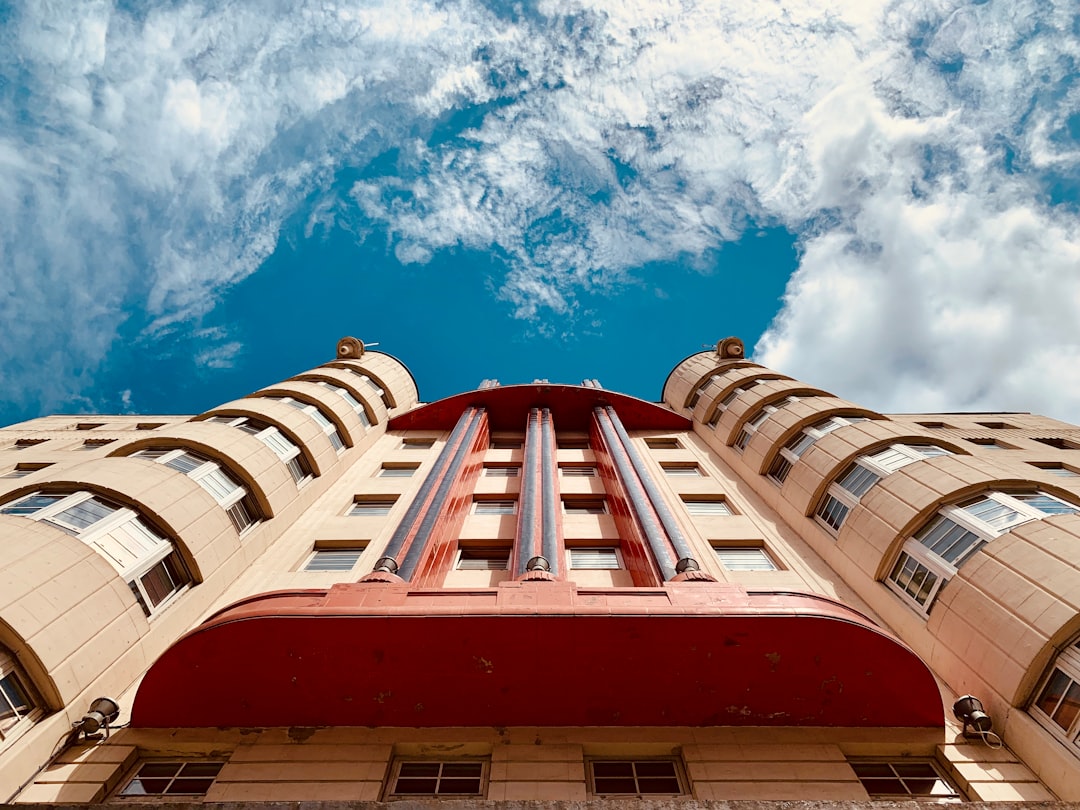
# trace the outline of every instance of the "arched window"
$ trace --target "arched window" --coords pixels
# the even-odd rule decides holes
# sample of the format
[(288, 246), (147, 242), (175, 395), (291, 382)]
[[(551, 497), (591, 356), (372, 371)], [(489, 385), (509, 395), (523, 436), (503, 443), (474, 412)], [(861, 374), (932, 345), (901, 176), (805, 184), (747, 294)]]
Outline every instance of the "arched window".
[(0, 742), (13, 738), (36, 720), (42, 714), (42, 702), (11, 651), (0, 644)]
[(165, 608), (190, 582), (190, 576), (172, 543), (157, 532), (137, 512), (85, 491), (68, 493), (34, 493), (20, 498), (0, 507), (0, 513), (25, 517), (32, 520), (46, 522), (76, 537), (104, 558), (125, 579), (147, 617), (155, 615)]
[(868, 421), (866, 416), (832, 416), (805, 428), (786, 443), (772, 462), (768, 475), (778, 483), (783, 483), (792, 467), (809, 448), (824, 436), (842, 427), (860, 422)]
[(360, 401), (346, 388), (324, 380), (320, 380), (316, 383), (333, 391), (343, 398), (357, 414), (360, 420), (365, 427), (371, 427), (375, 420), (368, 412), (364, 404)]
[(313, 419), (328, 438), (336, 452), (343, 452), (345, 445), (343, 439), (334, 424), (318, 406), (301, 401), (289, 396), (271, 396), (265, 398), (279, 401), (305, 413)]
[(259, 511), (251, 494), (217, 463), (199, 454), (184, 449), (162, 448), (149, 448), (137, 452), (132, 456), (155, 461), (183, 473), (196, 482), (212, 496), (226, 512), (238, 533), (243, 533), (258, 522)]
[(956, 573), (958, 568), (985, 544), (1018, 525), (1052, 515), (1078, 512), (1077, 507), (1047, 493), (1033, 491), (1024, 493), (988, 492), (960, 504), (943, 508), (905, 544), (886, 580), (887, 585), (921, 613), (927, 614), (940, 590)]
[(254, 436), (272, 450), (286, 466), (297, 485), (301, 486), (312, 477), (312, 473), (299, 447), (284, 435), (278, 428), (249, 417), (237, 416), (213, 416), (205, 421), (236, 427)]
[(1068, 742), (1074, 755), (1080, 756), (1080, 683), (1080, 641), (1075, 641), (1059, 653), (1037, 692), (1029, 711), (1034, 718), (1056, 736)]
[(817, 519), (834, 533), (839, 530), (848, 513), (868, 490), (881, 479), (906, 466), (920, 460), (951, 454), (946, 450), (935, 445), (917, 445), (895, 444), (871, 454), (858, 457), (829, 488), (816, 511)]

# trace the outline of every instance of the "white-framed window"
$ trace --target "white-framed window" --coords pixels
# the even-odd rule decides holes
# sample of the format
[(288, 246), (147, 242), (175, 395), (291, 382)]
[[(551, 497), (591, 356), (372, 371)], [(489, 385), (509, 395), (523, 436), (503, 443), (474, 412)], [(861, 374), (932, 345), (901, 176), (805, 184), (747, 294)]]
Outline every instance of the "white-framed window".
[(419, 465), (415, 464), (391, 463), (385, 463), (379, 468), (378, 477), (391, 478), (409, 478), (414, 475)]
[(133, 776), (117, 795), (123, 797), (168, 796), (204, 796), (209, 790), (225, 763), (219, 760), (142, 761)]
[(1073, 755), (1080, 757), (1080, 642), (1075, 641), (1060, 652), (1036, 691), (1030, 710), (1033, 717), (1053, 734), (1067, 743)]
[(382, 401), (385, 407), (389, 410), (393, 407), (384, 389), (377, 382), (362, 371), (354, 368), (349, 368), (349, 370), (356, 375), (378, 395)]
[(911, 800), (927, 802), (961, 802), (964, 798), (959, 791), (945, 776), (932, 760), (906, 758), (902, 760), (850, 760), (849, 764), (872, 800)]
[(687, 793), (680, 763), (674, 759), (646, 759), (626, 760), (597, 759), (587, 761), (590, 793), (597, 796), (633, 796), (642, 797), (666, 795), (675, 796)]
[(606, 500), (603, 496), (584, 496), (580, 497), (568, 496), (562, 497), (563, 513), (566, 515), (601, 515), (607, 513)]
[(20, 478), (26, 476), (52, 465), (49, 463), (19, 463), (11, 470), (1, 477), (8, 478)]
[(833, 416), (805, 428), (786, 443), (771, 464), (767, 475), (778, 483), (783, 483), (792, 467), (805, 452), (822, 437), (842, 427), (860, 422), (867, 421), (867, 417), (857, 416)]
[(352, 409), (356, 413), (364, 427), (370, 427), (376, 422), (368, 412), (364, 404), (359, 400), (345, 387), (324, 380), (320, 380), (316, 383), (338, 394)]
[(512, 515), (516, 514), (517, 501), (514, 499), (478, 499), (474, 500), (473, 515)]
[(315, 549), (304, 565), (303, 570), (307, 572), (347, 572), (352, 570), (365, 550), (364, 545), (351, 548), (337, 548)]
[(1030, 465), (1038, 468), (1047, 473), (1060, 477), (1077, 477), (1080, 473), (1073, 469), (1062, 464), (1054, 462), (1029, 462)]
[(242, 533), (258, 522), (258, 508), (249, 491), (216, 462), (197, 453), (183, 449), (159, 448), (148, 448), (135, 453), (133, 457), (152, 460), (185, 474), (210, 494), (226, 512), (238, 533)]
[(917, 445), (893, 444), (874, 453), (858, 457), (829, 488), (818, 507), (815, 515), (828, 529), (835, 533), (839, 530), (849, 512), (869, 489), (881, 479), (906, 466), (920, 460), (951, 454), (937, 445), (923, 444)]
[(700, 467), (696, 462), (661, 462), (660, 466), (667, 477), (703, 477), (704, 473)]
[(693, 409), (698, 403), (703, 395), (714, 386), (719, 385), (722, 381), (722, 375), (718, 374), (713, 374), (693, 391), (688, 399), (686, 406), (689, 409)]
[(618, 549), (614, 547), (572, 547), (567, 549), (568, 565), (571, 570), (615, 570), (623, 568)]
[(986, 493), (959, 505), (944, 507), (904, 545), (886, 580), (886, 585), (924, 614), (928, 612), (941, 588), (955, 575), (959, 567), (986, 543), (1021, 524), (1056, 514), (1077, 513), (1077, 507), (1043, 492), (1013, 493), (994, 492)]
[(324, 412), (316, 405), (298, 400), (289, 396), (270, 396), (265, 398), (279, 401), (303, 412), (313, 419), (328, 438), (336, 452), (341, 453), (345, 448), (344, 442), (337, 428)]
[(730, 546), (714, 545), (713, 549), (718, 559), (724, 568), (729, 571), (775, 571), (778, 567), (763, 546)]
[(426, 760), (409, 759), (396, 759), (393, 763), (386, 793), (386, 798), (425, 797), (483, 797), (486, 791), (488, 772), (488, 761), (484, 759)]
[(740, 386), (732, 390), (719, 401), (707, 421), (707, 425), (714, 428), (718, 424), (724, 413), (735, 401), (741, 394), (745, 393), (746, 389)]
[(10, 650), (0, 644), (0, 741), (10, 739), (23, 731), (43, 714), (40, 699), (32, 684)]
[(483, 473), (484, 477), (508, 478), (519, 477), (520, 473), (520, 466), (508, 464), (485, 464), (483, 467)]
[(734, 514), (724, 498), (684, 497), (682, 500), (689, 514), (697, 516), (729, 516)]
[(313, 476), (299, 447), (288, 438), (276, 427), (250, 417), (222, 416), (212, 416), (205, 421), (235, 427), (254, 436), (272, 450), (286, 466), (296, 484), (300, 486)]
[(559, 464), (559, 474), (563, 477), (586, 477), (588, 478), (597, 477), (598, 472), (596, 467), (592, 465), (576, 464)]
[(171, 542), (162, 536), (134, 510), (108, 501), (85, 490), (71, 493), (32, 493), (0, 507), (0, 513), (22, 516), (32, 520), (46, 522), (73, 535), (105, 559), (129, 585), (133, 594), (148, 617), (155, 615), (165, 608), (188, 584), (190, 577), (179, 555)]
[(742, 426), (734, 441), (733, 446), (741, 452), (747, 447), (752, 437), (766, 420), (782, 406), (800, 401), (794, 396), (790, 396), (783, 399), (778, 406), (769, 404), (762, 406), (756, 414)]
[(468, 546), (459, 548), (455, 566), (456, 570), (507, 570), (509, 566), (509, 560), (512, 549), (508, 546), (489, 546), (479, 547)]
[(348, 513), (349, 516), (366, 517), (376, 517), (389, 515), (397, 500), (397, 496), (357, 496)]

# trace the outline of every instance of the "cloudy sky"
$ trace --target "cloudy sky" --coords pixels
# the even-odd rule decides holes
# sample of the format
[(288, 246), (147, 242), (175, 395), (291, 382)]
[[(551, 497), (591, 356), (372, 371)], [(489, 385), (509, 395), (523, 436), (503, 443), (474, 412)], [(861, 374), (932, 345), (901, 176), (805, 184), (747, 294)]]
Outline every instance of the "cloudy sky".
[(608, 386), (653, 399), (675, 362), (728, 334), (742, 335), (758, 361), (880, 410), (1033, 410), (1080, 422), (1080, 9), (1074, 0), (783, 0), (572, 2), (331, 2), (22, 2), (0, 6), (0, 422), (52, 412), (194, 412), (331, 359), (337, 337), (351, 333), (401, 357), (414, 371), (428, 400), (498, 377), (503, 383), (597, 377)]

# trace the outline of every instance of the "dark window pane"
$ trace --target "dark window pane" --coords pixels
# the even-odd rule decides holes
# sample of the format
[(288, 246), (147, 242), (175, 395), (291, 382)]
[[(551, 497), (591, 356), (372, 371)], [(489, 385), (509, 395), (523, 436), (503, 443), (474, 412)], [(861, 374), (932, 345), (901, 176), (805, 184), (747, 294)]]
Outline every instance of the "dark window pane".
[(634, 778), (598, 778), (595, 779), (595, 792), (599, 794), (637, 794), (637, 789)]
[(138, 774), (139, 778), (146, 777), (162, 777), (171, 778), (177, 774), (183, 763), (161, 763), (151, 762), (142, 764)]
[(434, 795), (436, 792), (437, 780), (433, 778), (399, 778), (394, 792), (398, 794), (427, 795)]
[(0, 680), (0, 691), (5, 699), (0, 701), (0, 716), (4, 716), (4, 713), (9, 707), (24, 715), (31, 707), (30, 701), (14, 673), (10, 673)]
[(929, 779), (905, 779), (904, 782), (909, 792), (914, 795), (935, 795), (935, 788), (939, 780), (934, 777)]
[(1051, 678), (1045, 687), (1036, 704), (1046, 715), (1052, 715), (1072, 680), (1060, 670), (1055, 669)]
[(633, 777), (633, 766), (631, 762), (596, 762), (592, 764), (595, 777), (599, 778), (604, 777)]
[(638, 777), (675, 777), (675, 772), (674, 763), (663, 761), (649, 762), (636, 762), (636, 769)]
[(205, 794), (213, 783), (213, 778), (203, 779), (191, 779), (177, 778), (167, 790), (166, 793), (171, 794), (196, 794), (200, 795)]
[(179, 776), (186, 777), (216, 777), (222, 768), (224, 763), (218, 762), (191, 762), (185, 763)]
[(466, 777), (477, 778), (481, 775), (482, 767), (482, 763), (478, 762), (461, 762), (459, 763), (444, 763), (442, 772), (443, 778), (456, 777)]
[(938, 774), (930, 763), (893, 763), (892, 766), (897, 775), (903, 777), (920, 777), (936, 779)]
[(141, 582), (153, 606), (157, 606), (176, 589), (170, 578), (164, 563), (159, 563), (141, 577)]
[(666, 778), (647, 778), (639, 779), (639, 792), (643, 794), (677, 794), (681, 792), (677, 778), (671, 777)]
[(445, 779), (440, 782), (439, 794), (478, 794), (480, 791), (480, 778), (473, 778), (471, 779)]
[(899, 779), (869, 779), (864, 782), (864, 786), (871, 795), (907, 795), (907, 790)]
[(440, 772), (440, 762), (405, 762), (400, 765), (399, 775), (402, 777), (438, 777)]
[(127, 795), (141, 795), (160, 794), (164, 793), (170, 783), (170, 779), (146, 779), (140, 778), (134, 780), (124, 792)]

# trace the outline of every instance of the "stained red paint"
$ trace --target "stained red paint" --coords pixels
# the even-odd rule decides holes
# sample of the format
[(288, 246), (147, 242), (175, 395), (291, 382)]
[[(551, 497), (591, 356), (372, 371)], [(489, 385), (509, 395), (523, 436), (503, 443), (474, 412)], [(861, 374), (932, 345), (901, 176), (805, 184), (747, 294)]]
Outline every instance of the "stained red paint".
[(489, 589), (417, 591), (404, 584), (351, 584), (320, 591), (267, 594), (227, 608), (174, 644), (150, 669), (139, 688), (131, 715), (137, 727), (294, 726), (503, 726), (658, 725), (864, 726), (943, 727), (942, 701), (932, 675), (914, 653), (859, 614), (831, 600), (800, 594), (748, 594), (736, 586), (699, 582), (636, 590), (582, 589), (560, 582), (516, 582)]
[(627, 430), (687, 430), (692, 428), (691, 421), (663, 406), (611, 391), (568, 385), (531, 384), (496, 387), (468, 392), (437, 401), (394, 417), (388, 424), (389, 430), (450, 430), (465, 408), (470, 406), (487, 407), (492, 431), (524, 432), (530, 409), (534, 407), (548, 407), (552, 413), (552, 421), (560, 431), (584, 432), (588, 430), (591, 413), (595, 406), (614, 405)]

